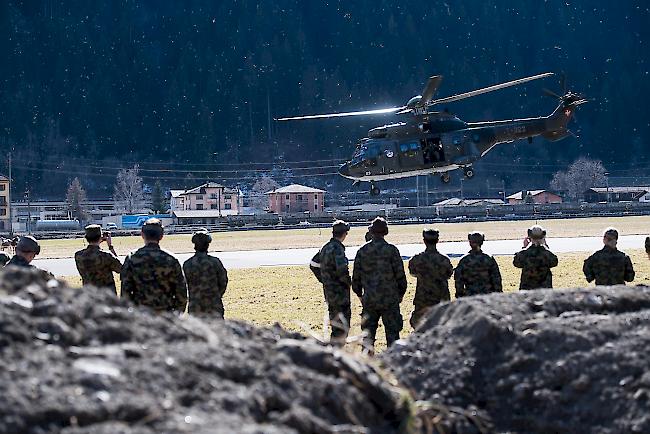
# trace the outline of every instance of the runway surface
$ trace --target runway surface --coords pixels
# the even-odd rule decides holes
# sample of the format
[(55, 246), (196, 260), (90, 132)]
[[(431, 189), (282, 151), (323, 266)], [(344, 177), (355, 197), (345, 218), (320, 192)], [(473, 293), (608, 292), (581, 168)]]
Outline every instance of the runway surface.
[[(210, 252), (221, 259), (225, 267), (230, 269), (298, 265), (307, 265), (319, 248), (304, 248), (302, 249), (267, 250), (223, 252)], [(581, 252), (591, 252), (602, 248), (602, 237), (579, 237), (577, 238), (549, 238), (547, 241), (551, 250), (556, 253)], [(52, 273), (57, 276), (77, 276), (78, 274), (73, 257), (72, 258), (50, 259), (35, 260), (33, 264)], [(494, 255), (513, 255), (522, 248), (522, 240), (495, 240), (485, 242), (483, 249), (486, 253)], [(441, 242), (438, 246), (439, 251), (452, 257), (460, 257), (469, 250), (468, 243), (464, 242)], [(641, 235), (621, 236), (618, 245), (621, 250), (630, 249), (643, 249), (645, 236)], [(424, 250), (423, 244), (405, 244), (397, 246), (405, 260)], [(346, 248), (346, 255), (353, 261), (359, 246)], [(174, 254), (181, 263), (188, 259), (193, 254), (189, 253)]]

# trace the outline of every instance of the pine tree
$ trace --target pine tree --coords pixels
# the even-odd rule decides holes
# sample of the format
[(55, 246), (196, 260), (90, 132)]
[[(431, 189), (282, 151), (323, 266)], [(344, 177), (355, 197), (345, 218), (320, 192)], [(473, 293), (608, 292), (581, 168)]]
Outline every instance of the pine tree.
[(156, 181), (153, 187), (151, 197), (151, 204), (153, 212), (157, 214), (163, 213), (167, 210), (167, 206), (162, 186), (160, 181)]
[(78, 178), (76, 176), (69, 185), (67, 191), (66, 199), (68, 210), (72, 218), (77, 219), (81, 224), (89, 218), (89, 214), (85, 210), (84, 203), (87, 199), (86, 193)]

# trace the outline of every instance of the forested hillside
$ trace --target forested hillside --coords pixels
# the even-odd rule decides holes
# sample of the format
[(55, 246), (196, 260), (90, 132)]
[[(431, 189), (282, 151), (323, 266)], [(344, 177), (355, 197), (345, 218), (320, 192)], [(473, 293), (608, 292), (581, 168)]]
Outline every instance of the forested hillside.
[[(144, 168), (173, 169), (170, 173), (144, 172), (176, 185), (184, 177), (221, 179), (232, 185), (252, 167), (258, 170), (269, 166), (189, 166), (193, 164), (236, 164), (270, 162), (309, 160), (320, 166), (351, 155), (354, 142), (371, 127), (395, 120), (390, 117), (282, 123), (272, 122), (272, 117), (399, 105), (420, 92), (428, 75), (443, 74), (442, 96), (546, 71), (566, 71), (570, 87), (594, 100), (578, 112), (580, 138), (552, 144), (541, 141), (502, 146), (477, 166), (477, 179), (507, 180), (510, 186), (531, 175), (540, 183), (581, 154), (603, 160), (613, 174), (650, 167), (650, 120), (649, 7), (647, 1), (559, 0), (519, 2), (483, 0), (399, 2), (387, 0), (323, 1), (279, 0), (275, 1), (69, 0), (8, 0), (0, 2), (0, 144), (3, 154), (12, 150), (17, 188), (28, 185), (40, 196), (61, 194), (71, 177), (80, 174), (89, 192), (111, 192), (116, 170), (139, 161)], [(551, 79), (453, 104), (448, 108), (470, 121), (549, 114), (557, 102), (541, 95), (542, 86), (558, 91), (558, 81)], [(317, 185), (337, 178), (324, 176), (311, 180)], [(199, 169), (221, 171), (206, 174)]]

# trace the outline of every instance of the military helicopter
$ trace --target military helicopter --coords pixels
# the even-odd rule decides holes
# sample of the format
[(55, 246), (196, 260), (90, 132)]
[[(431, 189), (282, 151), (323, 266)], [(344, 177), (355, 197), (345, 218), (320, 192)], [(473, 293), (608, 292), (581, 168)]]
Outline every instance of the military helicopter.
[(439, 75), (430, 77), (421, 95), (413, 97), (404, 106), (361, 111), (278, 118), (277, 121), (301, 120), (374, 115), (392, 113), (409, 116), (407, 120), (370, 129), (367, 137), (359, 140), (352, 158), (337, 169), (340, 175), (358, 182), (370, 182), (370, 195), (377, 195), (381, 192), (375, 183), (379, 181), (439, 173), (444, 184), (450, 181), (450, 171), (461, 169), (467, 179), (475, 175), (472, 165), (497, 145), (527, 138), (532, 143), (532, 138), (539, 135), (551, 141), (560, 140), (572, 134), (566, 127), (576, 107), (588, 101), (583, 96), (566, 90), (564, 77), (562, 81), (563, 96), (544, 88), (545, 93), (559, 100), (559, 105), (550, 115), (543, 117), (481, 122), (466, 122), (446, 111), (430, 111), (433, 107), (555, 75), (548, 72), (511, 81), (443, 98), (433, 99), (443, 77)]

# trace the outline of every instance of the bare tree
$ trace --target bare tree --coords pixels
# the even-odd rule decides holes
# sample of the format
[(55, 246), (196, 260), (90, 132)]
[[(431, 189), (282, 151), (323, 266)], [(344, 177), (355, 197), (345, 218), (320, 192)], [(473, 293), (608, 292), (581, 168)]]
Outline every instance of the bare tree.
[(139, 165), (135, 164), (131, 169), (122, 169), (118, 172), (116, 182), (114, 189), (114, 198), (116, 208), (120, 208), (130, 214), (140, 210), (144, 200), (143, 183), (142, 179), (139, 175)]
[(79, 221), (81, 224), (89, 218), (89, 214), (85, 211), (84, 203), (87, 199), (86, 193), (78, 178), (76, 176), (68, 186), (66, 197), (67, 208), (71, 216)]
[(564, 191), (572, 201), (578, 201), (583, 198), (584, 193), (590, 188), (604, 185), (606, 181), (605, 174), (606, 170), (601, 161), (597, 160), (593, 160), (585, 157), (580, 157), (570, 165), (566, 171), (558, 171), (554, 176), (550, 184), (551, 188), (557, 191)]
[(262, 210), (268, 207), (268, 197), (264, 194), (274, 190), (280, 186), (274, 179), (268, 176), (264, 175), (257, 180), (251, 189), (251, 195), (250, 202), (251, 206), (257, 209)]

